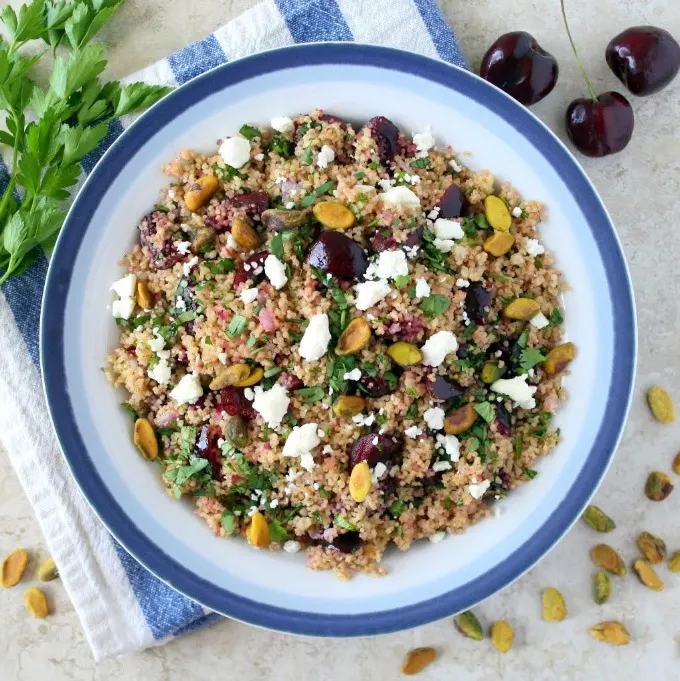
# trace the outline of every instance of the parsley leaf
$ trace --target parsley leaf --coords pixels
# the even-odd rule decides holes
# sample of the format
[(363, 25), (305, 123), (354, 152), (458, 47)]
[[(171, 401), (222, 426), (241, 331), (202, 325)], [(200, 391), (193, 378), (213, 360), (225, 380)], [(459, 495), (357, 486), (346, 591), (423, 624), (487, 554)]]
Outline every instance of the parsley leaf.
[(421, 157), (423, 158), (418, 158), (411, 162), (410, 166), (416, 168), (422, 168), (420, 169), (428, 168), (430, 164), (430, 160), (426, 157)]
[(388, 508), (388, 512), (395, 520), (402, 514), (405, 509), (405, 503), (400, 500), (395, 500)]
[(280, 260), (283, 260), (285, 252), (284, 253), (283, 238), (283, 233), (279, 231), (274, 237), (270, 245), (270, 252), (274, 255)]
[(521, 353), (520, 360), (520, 365), (526, 372), (537, 364), (545, 360), (545, 355), (535, 348), (524, 348)]
[(397, 289), (401, 289), (408, 284), (410, 280), (410, 276), (408, 275), (397, 275), (397, 277), (395, 277), (395, 285)]
[(311, 165), (313, 160), (313, 150), (311, 145), (306, 147), (300, 157), (300, 164), (304, 166)]
[(495, 406), (486, 401), (474, 404), (474, 408), (477, 413), (488, 423), (492, 422), (495, 418)]
[(224, 258), (217, 261), (212, 262), (208, 261), (205, 264), (209, 271), (213, 274), (219, 274), (221, 275), (229, 273), (233, 271), (235, 267), (235, 263), (233, 259), (229, 258)]
[(559, 308), (555, 307), (551, 312), (548, 318), (550, 328), (551, 327), (558, 327), (562, 325), (564, 321), (563, 316)]
[(137, 412), (136, 411), (132, 405), (128, 402), (122, 402), (120, 406), (126, 410), (134, 420), (137, 420), (138, 416)]
[(290, 140), (284, 137), (282, 133), (275, 133), (272, 137), (270, 143), (270, 149), (279, 155), (283, 158), (288, 158), (294, 154), (294, 143)]
[(227, 330), (227, 334), (231, 339), (239, 335), (246, 329), (248, 322), (246, 318), (241, 315), (236, 314), (232, 317)]
[(430, 318), (439, 316), (445, 313), (450, 308), (451, 301), (447, 296), (440, 294), (433, 294), (422, 299), (421, 307), (425, 315)]
[(234, 513), (227, 509), (222, 512), (221, 524), (225, 531), (230, 535), (234, 533), (236, 528), (236, 519)]
[(529, 479), (533, 479), (534, 478), (538, 475), (538, 471), (531, 469), (525, 467), (524, 469), (523, 467), (523, 472)]
[(417, 403), (413, 402), (408, 408), (405, 415), (405, 419), (409, 420), (415, 420), (418, 416), (419, 411)]
[(282, 541), (288, 536), (288, 532), (283, 525), (279, 521), (275, 519), (268, 523), (269, 528), (269, 532), (271, 541), (278, 542)]
[(305, 387), (294, 391), (294, 394), (298, 396), (304, 403), (309, 404), (315, 403), (323, 399), (325, 392), (323, 388), (319, 387)]
[(350, 531), (355, 531), (357, 528), (345, 518), (345, 516), (340, 514), (335, 516), (334, 521), (335, 525), (343, 529)]
[(251, 140), (257, 137), (262, 137), (262, 133), (261, 130), (254, 126), (245, 124), (239, 129), (239, 134), (246, 138), (246, 139)]

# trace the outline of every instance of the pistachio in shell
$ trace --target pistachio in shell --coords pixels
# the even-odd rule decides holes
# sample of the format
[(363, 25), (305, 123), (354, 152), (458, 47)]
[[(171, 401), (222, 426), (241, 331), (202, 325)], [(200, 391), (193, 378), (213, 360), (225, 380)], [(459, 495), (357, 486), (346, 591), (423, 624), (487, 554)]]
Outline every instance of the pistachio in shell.
[(340, 418), (350, 419), (360, 413), (364, 408), (366, 403), (365, 399), (359, 396), (342, 395), (337, 398), (333, 404), (333, 413)]
[(568, 615), (567, 607), (564, 599), (560, 591), (552, 587), (543, 590), (542, 597), (542, 615), (544, 620), (551, 622), (558, 622), (563, 620)]
[(338, 339), (335, 351), (337, 355), (342, 356), (355, 354), (367, 346), (371, 337), (371, 328), (368, 322), (360, 317), (356, 317), (350, 322)]
[(186, 207), (191, 211), (195, 212), (205, 205), (218, 188), (218, 179), (213, 175), (204, 175), (196, 180), (185, 193), (184, 198)]
[(592, 637), (599, 641), (605, 642), (614, 645), (624, 645), (629, 643), (631, 638), (629, 633), (624, 624), (614, 621), (606, 621), (593, 626), (589, 632)]
[(494, 646), (499, 652), (504, 654), (509, 651), (512, 646), (514, 635), (514, 628), (505, 620), (495, 621), (492, 626), (491, 631), (491, 639)]
[(191, 249), (193, 253), (197, 254), (209, 251), (213, 246), (216, 236), (216, 231), (208, 227), (203, 227), (198, 229), (191, 243)]
[(619, 554), (610, 546), (606, 544), (599, 544), (591, 549), (591, 558), (595, 564), (602, 569), (610, 573), (619, 576), (623, 576), (628, 572), (624, 562)]
[(24, 574), (28, 561), (28, 555), (25, 549), (19, 548), (12, 551), (7, 555), (2, 564), (1, 581), (3, 588), (11, 588), (17, 585)]
[(349, 483), (349, 489), (352, 499), (358, 503), (364, 501), (370, 492), (372, 484), (371, 473), (370, 467), (366, 461), (362, 461), (352, 468)]
[(463, 635), (473, 640), (479, 641), (484, 638), (482, 627), (479, 621), (472, 611), (465, 611), (454, 617), (454, 624), (457, 630)]
[(657, 501), (662, 501), (666, 499), (673, 490), (674, 486), (669, 476), (662, 472), (658, 471), (654, 471), (648, 475), (645, 487), (645, 494), (650, 500)]
[(670, 571), (676, 573), (680, 572), (680, 551), (676, 551), (676, 552), (672, 554), (668, 561), (668, 567)]
[(590, 527), (599, 532), (606, 533), (613, 531), (616, 527), (615, 521), (611, 518), (598, 507), (594, 505), (589, 505), (584, 512), (582, 518)]
[(674, 405), (669, 395), (665, 389), (657, 385), (650, 388), (647, 394), (647, 398), (648, 404), (653, 415), (660, 423), (672, 423), (675, 419), (675, 410)]
[(49, 558), (42, 563), (39, 568), (38, 574), (39, 580), (45, 582), (52, 581), (58, 578), (59, 574), (55, 561), (51, 558)]
[(260, 512), (257, 512), (252, 516), (251, 521), (246, 530), (246, 538), (249, 544), (258, 548), (265, 548), (269, 546), (270, 542), (270, 534), (268, 525), (265, 518)]
[(157, 458), (159, 450), (158, 440), (154, 429), (150, 421), (145, 418), (138, 418), (135, 423), (133, 436), (133, 440), (135, 445), (145, 459), (152, 461)]
[(672, 467), (674, 473), (680, 475), (680, 452), (678, 452), (675, 456), (673, 460)]
[(644, 531), (637, 536), (637, 544), (640, 550), (647, 561), (652, 564), (659, 564), (665, 561), (667, 554), (667, 548), (665, 542), (660, 538), (648, 532)]
[(404, 675), (415, 675), (421, 671), (435, 660), (437, 656), (436, 649), (429, 647), (420, 647), (409, 651), (406, 656), (401, 670)]
[(294, 229), (301, 226), (304, 222), (306, 218), (306, 214), (302, 211), (296, 210), (272, 209), (268, 209), (262, 212), (261, 218), (264, 225), (269, 229), (275, 231)]
[(39, 589), (34, 587), (26, 590), (24, 594), (24, 599), (25, 607), (32, 617), (40, 619), (45, 618), (49, 613), (49, 608), (45, 594)]
[(153, 308), (154, 304), (154, 297), (150, 290), (146, 281), (142, 280), (138, 280), (136, 286), (136, 301), (139, 306), (146, 310)]
[(605, 603), (610, 599), (612, 589), (611, 580), (608, 574), (605, 571), (601, 570), (594, 574), (593, 579), (593, 594), (595, 602), (600, 605)]
[(249, 251), (256, 249), (262, 243), (262, 239), (246, 217), (241, 215), (235, 215), (232, 221), (231, 228), (231, 235), (235, 242), (242, 248)]
[(641, 583), (653, 590), (658, 591), (662, 591), (664, 587), (664, 583), (663, 582), (656, 572), (646, 560), (642, 559), (637, 559), (633, 564), (633, 568)]

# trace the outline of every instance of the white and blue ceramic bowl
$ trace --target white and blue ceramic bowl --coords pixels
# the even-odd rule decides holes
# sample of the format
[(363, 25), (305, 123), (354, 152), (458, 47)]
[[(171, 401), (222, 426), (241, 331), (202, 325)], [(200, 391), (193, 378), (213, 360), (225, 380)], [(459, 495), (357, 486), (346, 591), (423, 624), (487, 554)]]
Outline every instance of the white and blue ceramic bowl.
[[(73, 475), (102, 521), (135, 558), (168, 584), (216, 611), (250, 623), (292, 633), (341, 636), (367, 635), (405, 629), (464, 610), (512, 582), (545, 554), (573, 524), (596, 489), (611, 460), (625, 422), (634, 376), (636, 337), (633, 298), (625, 260), (615, 230), (592, 184), (561, 142), (525, 108), (473, 74), (437, 61), (391, 49), (348, 44), (320, 44), (287, 48), (228, 63), (188, 83), (157, 104), (118, 139), (91, 174), (71, 210), (51, 261), (42, 313), (41, 354), (45, 385), (55, 429)], [(144, 461), (132, 446), (129, 419), (118, 406), (122, 397), (106, 383), (101, 368), (118, 335), (109, 310), (109, 285), (121, 275), (117, 262), (137, 240), (136, 222), (149, 210), (166, 180), (159, 168), (181, 148), (213, 149), (218, 138), (235, 133), (243, 122), (267, 123), (270, 117), (308, 111), (315, 106), (359, 123), (375, 115), (386, 115), (406, 131), (418, 132), (430, 125), (440, 143), (452, 143), (472, 169), (489, 168), (499, 179), (510, 180), (525, 197), (546, 203), (550, 216), (541, 228), (541, 240), (553, 252), (572, 289), (564, 295), (567, 335), (579, 348), (565, 387), (572, 396), (555, 418), (564, 441), (537, 466), (540, 475), (501, 503), (502, 513), (440, 543), (420, 542), (407, 552), (389, 552), (384, 561), (390, 573), (382, 579), (358, 576), (350, 583), (338, 581), (332, 573), (307, 571), (303, 556), (252, 550), (244, 541), (217, 539), (187, 505), (171, 500), (162, 489), (157, 468)]]

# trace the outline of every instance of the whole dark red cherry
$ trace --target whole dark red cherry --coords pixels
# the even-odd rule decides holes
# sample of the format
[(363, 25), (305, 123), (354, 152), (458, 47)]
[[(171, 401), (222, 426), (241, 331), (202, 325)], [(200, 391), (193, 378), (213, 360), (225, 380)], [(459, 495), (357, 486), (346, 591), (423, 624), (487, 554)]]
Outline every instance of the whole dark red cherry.
[(559, 69), (556, 59), (542, 48), (532, 35), (523, 31), (517, 31), (504, 34), (493, 43), (484, 56), (480, 69), (481, 77), (492, 83), (526, 106), (537, 103), (551, 92), (557, 82)]
[(610, 68), (632, 94), (646, 96), (660, 91), (674, 79), (680, 70), (680, 45), (667, 30), (651, 26), (636, 26), (623, 31), (612, 39), (606, 48), (605, 57)]
[(624, 96), (616, 92), (606, 92), (594, 98), (580, 98), (571, 102), (566, 113), (566, 124), (569, 137), (576, 148), (587, 156), (600, 157), (616, 153), (625, 148), (631, 139), (634, 128), (634, 116), (632, 106)]

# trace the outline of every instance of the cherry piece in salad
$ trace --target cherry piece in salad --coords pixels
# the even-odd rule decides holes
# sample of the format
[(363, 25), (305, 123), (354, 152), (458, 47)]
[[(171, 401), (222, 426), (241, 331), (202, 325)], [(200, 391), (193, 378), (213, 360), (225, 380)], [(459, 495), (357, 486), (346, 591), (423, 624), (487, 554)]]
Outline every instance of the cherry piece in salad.
[(548, 95), (556, 85), (559, 73), (559, 67), (555, 57), (543, 49), (532, 35), (524, 31), (516, 31), (504, 34), (493, 43), (484, 56), (480, 69), (480, 76), (495, 85), (521, 103), (528, 106), (536, 103)]
[(613, 38), (608, 44), (605, 54), (607, 63), (613, 72), (632, 94), (639, 96), (651, 95), (665, 88), (677, 75), (680, 70), (680, 44), (668, 31), (654, 26), (636, 26), (625, 30)]

